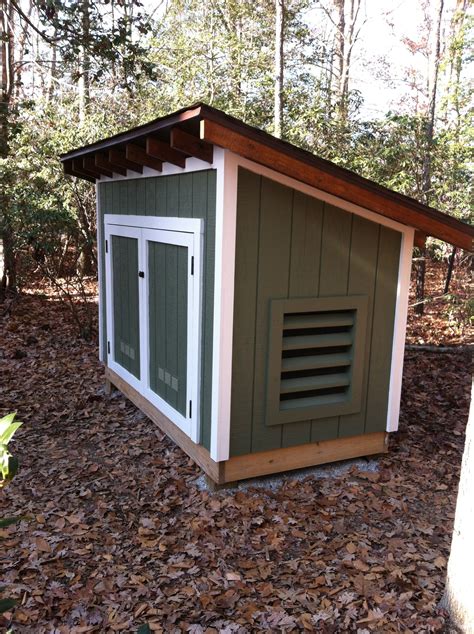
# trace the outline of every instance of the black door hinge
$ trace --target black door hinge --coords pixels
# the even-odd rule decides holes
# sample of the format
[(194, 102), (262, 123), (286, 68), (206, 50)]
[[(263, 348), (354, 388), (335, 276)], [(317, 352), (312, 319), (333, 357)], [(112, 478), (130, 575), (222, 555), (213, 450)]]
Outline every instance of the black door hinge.
[(108, 253), (108, 240), (106, 240), (105, 243), (105, 252)]
[(191, 256), (191, 275), (194, 275), (194, 256)]
[(139, 271), (139, 273), (138, 274), (140, 278), (144, 278), (145, 276), (145, 275), (144, 271)]
[(110, 341), (107, 341), (107, 349), (109, 355), (111, 351), (110, 345)]
[(192, 402), (190, 399), (189, 404), (189, 418), (192, 418)]

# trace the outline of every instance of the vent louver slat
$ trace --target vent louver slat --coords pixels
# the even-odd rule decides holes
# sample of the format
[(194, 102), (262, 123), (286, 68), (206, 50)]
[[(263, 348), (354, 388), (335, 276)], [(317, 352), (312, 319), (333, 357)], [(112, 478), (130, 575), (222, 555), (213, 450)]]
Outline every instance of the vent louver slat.
[(270, 319), (269, 359), (267, 383), (266, 425), (276, 425), (353, 413), (361, 409), (365, 340), (367, 328), (367, 295), (315, 298), (272, 299)]
[[(280, 409), (285, 410), (337, 403), (347, 399), (350, 383), (353, 337), (355, 315), (353, 310), (321, 313), (284, 314), (282, 345), (282, 369), (280, 387)], [(336, 352), (334, 354), (326, 354), (328, 350)]]
[(350, 379), (349, 375), (346, 373), (322, 375), (284, 379), (281, 382), (281, 394), (288, 393), (306, 391), (321, 389), (329, 389), (329, 388), (345, 386), (349, 385)]
[(311, 348), (313, 349), (327, 347), (338, 347), (351, 345), (352, 341), (350, 334), (344, 332), (341, 333), (317, 335), (295, 336), (285, 336), (283, 339), (283, 350), (295, 350), (307, 348)]
[(348, 366), (351, 364), (351, 359), (349, 354), (343, 353), (337, 354), (330, 354), (310, 356), (295, 357), (283, 358), (281, 366), (283, 372), (288, 372), (292, 371), (335, 367)]

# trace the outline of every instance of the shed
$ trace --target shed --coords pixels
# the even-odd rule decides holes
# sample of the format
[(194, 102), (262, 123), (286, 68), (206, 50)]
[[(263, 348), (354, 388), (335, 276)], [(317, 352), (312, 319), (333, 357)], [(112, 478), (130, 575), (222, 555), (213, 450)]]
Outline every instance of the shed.
[(108, 382), (118, 388), (167, 434), (217, 483), (221, 483), (387, 451), (389, 433), (397, 431), (399, 412), (412, 251), (414, 243), (429, 235), (471, 251), (474, 228), (248, 125), (210, 106), (198, 104), (61, 156), (65, 174), (96, 182), (100, 305), (100, 355)]

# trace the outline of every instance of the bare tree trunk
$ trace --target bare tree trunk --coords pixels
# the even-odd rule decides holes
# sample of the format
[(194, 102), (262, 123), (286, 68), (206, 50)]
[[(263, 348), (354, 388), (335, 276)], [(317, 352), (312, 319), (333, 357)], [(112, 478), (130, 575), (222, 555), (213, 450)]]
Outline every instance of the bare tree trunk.
[[(347, 119), (349, 106), (349, 84), (351, 59), (354, 46), (359, 36), (360, 28), (356, 31), (356, 26), (359, 16), (361, 4), (361, 0), (333, 0), (337, 11), (336, 38), (336, 54), (338, 61), (338, 96), (337, 111), (339, 119), (344, 123)], [(347, 3), (349, 1), (348, 14), (346, 19)]]
[(474, 569), (474, 497), (473, 493), (474, 481), (474, 381), (472, 385), (470, 414), (466, 432), (466, 438), (461, 471), (456, 510), (451, 551), (448, 564), (446, 588), (443, 602), (450, 613), (455, 625), (467, 633), (474, 633), (474, 607), (472, 583), (472, 573)]
[(285, 7), (284, 0), (275, 0), (275, 51), (274, 66), (275, 70), (274, 93), (274, 135), (281, 139), (283, 132), (283, 97), (284, 75), (284, 37), (285, 15)]
[(88, 50), (88, 42), (90, 34), (90, 27), (89, 0), (82, 0), (82, 38), (84, 43), (81, 47), (80, 60), (80, 68), (78, 85), (79, 99), (79, 119), (81, 123), (84, 123), (90, 100), (90, 58)]
[[(13, 8), (9, 0), (0, 0), (0, 70), (1, 74), (0, 97), (0, 158), (5, 159), (9, 156), (9, 134), (10, 106), (14, 83), (13, 75), (14, 71), (14, 57)], [(0, 239), (2, 243), (3, 259), (3, 269), (1, 273), (0, 290), (16, 290), (16, 263), (13, 234), (10, 215), (10, 201), (6, 192), (5, 181), (0, 191)]]
[[(47, 100), (49, 104), (52, 99), (54, 91), (54, 83), (56, 78), (57, 62), (57, 49), (56, 45), (52, 45), (52, 57), (50, 69), (50, 73), (48, 86), (47, 93)], [(57, 29), (54, 33), (54, 38), (58, 37), (57, 36)]]
[[(438, 82), (438, 74), (440, 61), (441, 39), (441, 24), (444, 4), (444, 0), (437, 0), (436, 11), (436, 23), (430, 56), (430, 67), (428, 83), (428, 102), (427, 119), (425, 131), (425, 149), (422, 170), (422, 192), (425, 204), (429, 204), (432, 197), (432, 161), (434, 134), (434, 125), (436, 109), (436, 102)], [(415, 292), (416, 298), (415, 313), (420, 316), (424, 314), (425, 283), (426, 263), (426, 248), (422, 248), (416, 271), (416, 287)]]

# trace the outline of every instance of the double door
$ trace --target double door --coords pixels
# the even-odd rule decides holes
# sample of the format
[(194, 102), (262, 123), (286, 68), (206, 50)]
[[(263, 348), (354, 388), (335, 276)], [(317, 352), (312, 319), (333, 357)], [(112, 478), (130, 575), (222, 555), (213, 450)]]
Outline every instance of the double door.
[(105, 216), (106, 261), (106, 300), (107, 304), (108, 366), (159, 409), (195, 442), (199, 441), (200, 311), (201, 221), (192, 219)]

